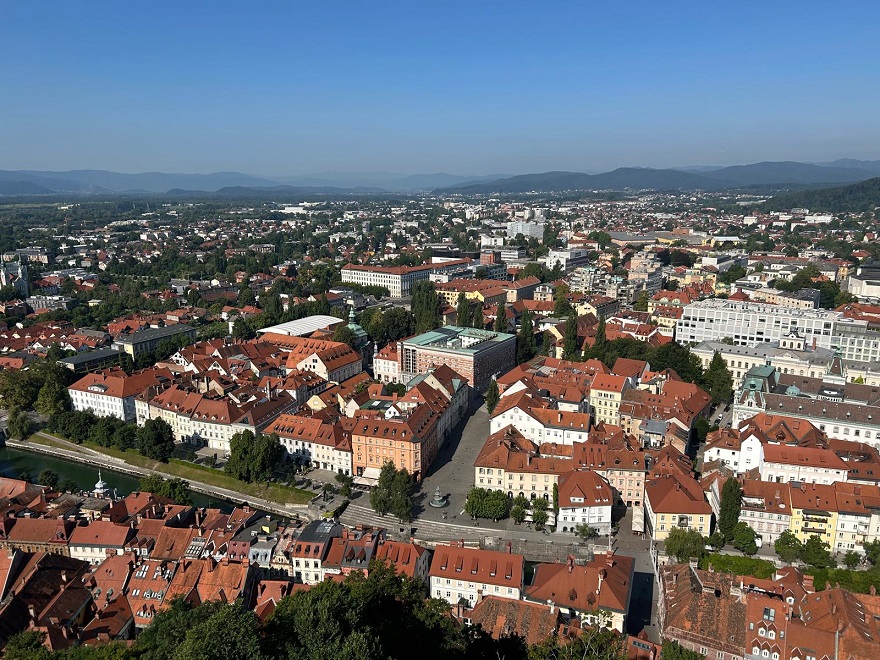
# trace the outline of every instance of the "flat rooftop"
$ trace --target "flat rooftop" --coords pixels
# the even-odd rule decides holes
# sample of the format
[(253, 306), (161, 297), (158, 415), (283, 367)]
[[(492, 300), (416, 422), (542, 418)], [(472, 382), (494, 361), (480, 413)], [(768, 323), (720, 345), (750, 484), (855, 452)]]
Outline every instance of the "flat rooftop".
[(257, 331), (260, 333), (272, 333), (290, 336), (304, 336), (309, 335), (316, 331), (331, 327), (344, 321), (338, 317), (326, 315), (313, 315), (307, 317), (263, 328)]
[(136, 343), (178, 335), (194, 330), (191, 326), (184, 324), (176, 324), (155, 328), (144, 328), (128, 335), (121, 335), (116, 339), (114, 343), (126, 344), (131, 343)]
[(453, 326), (445, 326), (402, 341), (404, 345), (441, 349), (473, 354), (507, 341), (515, 340), (515, 335), (486, 330)]

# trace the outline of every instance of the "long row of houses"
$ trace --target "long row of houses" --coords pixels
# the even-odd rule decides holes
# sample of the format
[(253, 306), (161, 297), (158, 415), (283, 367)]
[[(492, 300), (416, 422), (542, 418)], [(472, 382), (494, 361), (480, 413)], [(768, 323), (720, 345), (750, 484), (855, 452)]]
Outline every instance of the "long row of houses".
[(466, 379), (447, 366), (432, 367), (410, 379), (404, 395), (386, 395), (383, 384), (373, 383), (361, 369), (361, 357), (347, 345), (330, 341), (281, 335), (263, 335), (259, 340), (237, 343), (218, 341), (202, 342), (180, 350), (165, 364), (130, 375), (117, 368), (87, 374), (69, 387), (74, 409), (117, 418), (142, 425), (153, 418), (167, 421), (178, 442), (208, 447), (223, 455), (229, 452), (231, 437), (240, 432), (275, 434), (294, 461), (345, 474), (375, 478), (385, 461), (393, 461), (419, 479), (426, 471), (453, 427), (461, 420), (467, 409), (470, 390)]
[[(388, 564), (400, 574), (425, 582), (433, 597), (447, 601), (457, 617), (492, 628), (502, 610), (507, 634), (520, 633), (532, 644), (556, 635), (561, 625), (603, 625), (624, 632), (633, 588), (634, 559), (604, 552), (587, 561), (537, 565), (528, 580), (523, 555), (507, 551), (485, 550), (460, 543), (436, 546), (433, 551), (413, 541), (392, 541), (383, 529), (358, 526), (350, 529), (332, 520), (283, 523), (243, 506), (230, 512), (179, 505), (151, 493), (134, 493), (119, 500), (108, 496), (107, 484), (99, 483), (93, 493), (63, 494), (19, 480), (1, 479), (3, 524), (0, 528), (0, 570), (5, 578), (0, 586), (0, 644), (17, 631), (32, 629), (47, 633), (47, 646), (60, 650), (74, 644), (129, 639), (180, 597), (194, 605), (208, 601), (237, 602), (266, 619), (283, 597), (328, 580), (340, 580), (355, 572), (368, 574), (376, 561)], [(533, 629), (521, 621), (523, 613), (541, 624)]]

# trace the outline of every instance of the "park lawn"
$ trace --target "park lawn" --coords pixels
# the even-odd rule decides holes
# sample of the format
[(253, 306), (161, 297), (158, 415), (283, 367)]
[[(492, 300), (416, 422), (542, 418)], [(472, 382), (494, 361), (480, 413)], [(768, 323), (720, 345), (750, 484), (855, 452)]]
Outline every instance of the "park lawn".
[(282, 504), (306, 504), (316, 495), (308, 491), (278, 484), (247, 483), (231, 477), (220, 470), (187, 462), (172, 458), (169, 463), (163, 463), (143, 456), (134, 450), (123, 451), (113, 448), (103, 447), (88, 442), (83, 444), (94, 450), (120, 459), (132, 465), (161, 472), (190, 481), (195, 481), (226, 489), (252, 497), (256, 497)]
[(73, 443), (67, 444), (54, 439), (39, 435), (38, 433), (34, 433), (24, 441), (55, 448), (82, 453), (82, 451), (75, 445)]

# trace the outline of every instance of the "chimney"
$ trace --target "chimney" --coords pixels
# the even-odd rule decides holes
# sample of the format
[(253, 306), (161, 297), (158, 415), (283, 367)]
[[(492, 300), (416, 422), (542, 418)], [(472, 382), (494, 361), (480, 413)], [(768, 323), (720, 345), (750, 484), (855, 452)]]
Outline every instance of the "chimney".
[(598, 597), (601, 592), (603, 581), (607, 575), (607, 571), (603, 568), (598, 571), (598, 581), (596, 593)]
[(547, 603), (550, 609), (550, 613), (553, 614), (555, 613), (555, 604), (552, 600), (548, 599)]
[(570, 575), (573, 571), (574, 562), (574, 558), (570, 555), (568, 558), (568, 571)]
[(507, 543), (507, 550), (508, 554), (512, 554), (512, 544), (509, 540)]

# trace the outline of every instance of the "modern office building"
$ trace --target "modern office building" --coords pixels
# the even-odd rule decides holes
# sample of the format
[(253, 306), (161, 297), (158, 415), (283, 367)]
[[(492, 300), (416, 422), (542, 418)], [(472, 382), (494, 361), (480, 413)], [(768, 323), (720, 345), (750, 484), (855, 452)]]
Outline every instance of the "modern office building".
[(145, 328), (130, 334), (124, 334), (117, 337), (113, 344), (113, 348), (126, 352), (134, 359), (145, 353), (153, 351), (165, 340), (176, 340), (183, 335), (194, 341), (196, 334), (196, 329), (185, 324), (176, 324), (157, 328)]
[(478, 390), (485, 389), (493, 376), (504, 374), (516, 365), (516, 343), (515, 335), (484, 330), (454, 326), (446, 326), (398, 342), (396, 351), (383, 351), (382, 356), (393, 356), (394, 360), (383, 359), (381, 365), (374, 362), (375, 376), (384, 382), (407, 382), (417, 375), (427, 373), (432, 369), (445, 364), (464, 377), (470, 386)]
[(860, 362), (870, 362), (880, 359), (880, 332), (870, 329), (866, 320), (846, 318), (842, 312), (822, 309), (797, 309), (762, 303), (725, 299), (707, 299), (686, 306), (676, 326), (676, 340), (683, 344), (728, 340), (739, 346), (749, 346), (764, 342), (780, 342), (796, 348), (793, 342), (802, 341), (801, 349), (829, 349), (837, 351), (842, 359)]

